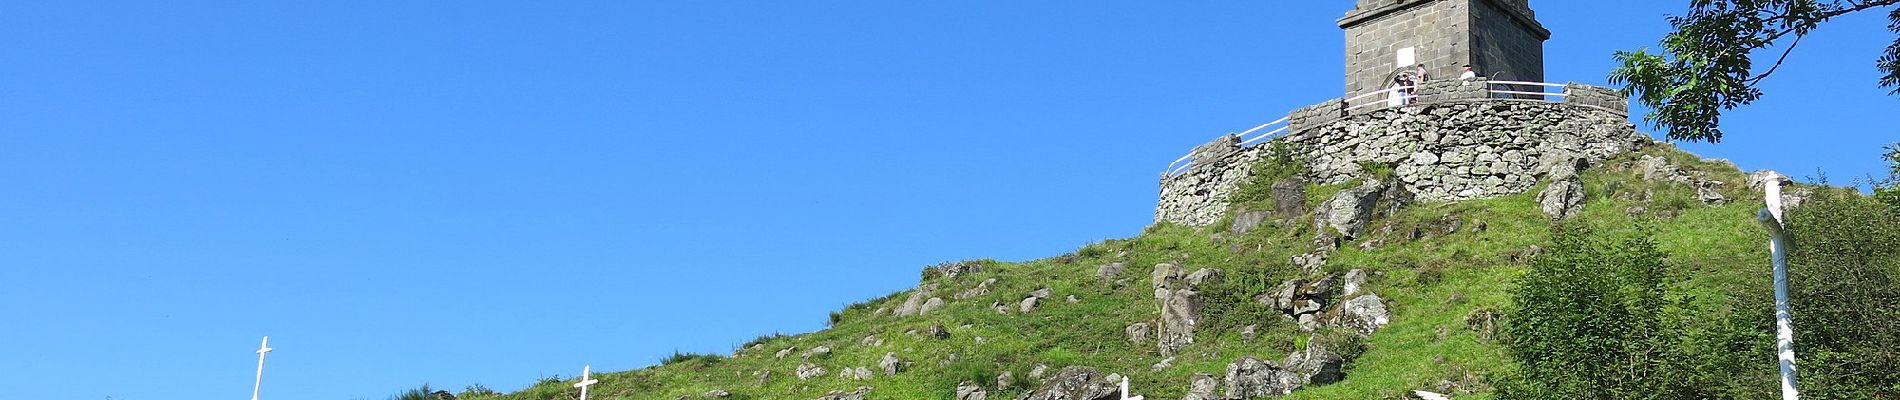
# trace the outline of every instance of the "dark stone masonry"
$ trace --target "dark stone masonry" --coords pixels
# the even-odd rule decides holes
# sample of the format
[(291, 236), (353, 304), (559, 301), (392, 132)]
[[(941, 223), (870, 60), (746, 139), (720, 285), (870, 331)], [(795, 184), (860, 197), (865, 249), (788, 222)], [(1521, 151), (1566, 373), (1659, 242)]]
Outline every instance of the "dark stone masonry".
[[(1195, 149), (1192, 167), (1176, 176), (1163, 176), (1155, 220), (1202, 227), (1219, 221), (1228, 210), (1228, 201), (1271, 143), (1290, 147), (1304, 158), (1311, 170), (1308, 178), (1323, 184), (1346, 182), (1366, 175), (1361, 163), (1380, 163), (1393, 167), (1397, 183), (1423, 201), (1451, 201), (1501, 196), (1526, 192), (1547, 175), (1551, 164), (1574, 159), (1594, 162), (1640, 148), (1652, 140), (1628, 121), (1626, 101), (1610, 89), (1571, 84), (1560, 102), (1492, 97), (1453, 82), (1420, 88), (1420, 102), (1402, 107), (1344, 111), (1337, 99), (1294, 111), (1289, 118), (1290, 133), (1264, 143), (1241, 148), (1239, 138), (1227, 135)], [(1435, 94), (1434, 87), (1452, 92)]]
[(1537, 21), (1526, 0), (1358, 0), (1356, 7), (1337, 22), (1346, 34), (1346, 93), (1361, 93), (1390, 87), (1396, 74), (1412, 71), (1419, 63), (1425, 64), (1431, 77), (1439, 79), (1456, 78), (1465, 64), (1473, 65), (1480, 76), (1496, 80), (1540, 82), (1544, 80), (1543, 42), (1552, 34)]

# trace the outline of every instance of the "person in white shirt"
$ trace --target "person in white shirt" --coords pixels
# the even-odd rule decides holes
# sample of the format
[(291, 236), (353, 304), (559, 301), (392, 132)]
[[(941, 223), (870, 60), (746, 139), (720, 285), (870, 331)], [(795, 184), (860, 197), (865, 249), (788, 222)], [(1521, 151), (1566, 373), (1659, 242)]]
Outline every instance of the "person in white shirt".
[(1459, 79), (1469, 81), (1477, 78), (1477, 74), (1471, 65), (1467, 64), (1462, 66), (1462, 72)]
[(1391, 91), (1388, 95), (1387, 104), (1388, 107), (1398, 107), (1406, 104), (1409, 97), (1409, 92), (1414, 85), (1414, 83), (1406, 74), (1402, 73), (1394, 77), (1391, 86)]

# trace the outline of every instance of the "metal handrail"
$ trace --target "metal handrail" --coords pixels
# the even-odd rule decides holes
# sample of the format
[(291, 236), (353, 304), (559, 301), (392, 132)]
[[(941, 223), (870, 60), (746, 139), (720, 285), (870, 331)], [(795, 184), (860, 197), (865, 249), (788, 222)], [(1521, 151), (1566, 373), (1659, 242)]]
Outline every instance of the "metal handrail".
[(1538, 82), (1510, 81), (1487, 81), (1487, 90), (1493, 94), (1505, 94), (1535, 96), (1554, 96), (1560, 98), (1567, 96), (1568, 92), (1560, 91), (1556, 92), (1497, 89), (1492, 85), (1504, 86), (1508, 87), (1515, 86), (1535, 86), (1544, 87), (1567, 88), (1569, 84), (1562, 84)]
[[(1250, 139), (1243, 140), (1240, 144), (1244, 146), (1248, 144), (1286, 131), (1291, 127), (1289, 123), (1278, 128)], [(1277, 120), (1263, 124), (1252, 129), (1236, 134), (1243, 137), (1251, 133), (1276, 124), (1285, 124), (1290, 120), (1291, 114)]]
[[(1164, 171), (1164, 175), (1169, 176), (1174, 176), (1178, 174), (1177, 164), (1178, 165), (1185, 161), (1190, 161), (1192, 156), (1192, 151), (1188, 154), (1183, 156), (1171, 163), (1169, 165)], [(1186, 165), (1180, 165), (1184, 168), (1192, 165), (1192, 163), (1190, 162)]]
[(1567, 87), (1569, 84), (1564, 84), (1540, 82), (1509, 81), (1485, 81), (1490, 84), (1507, 85), (1530, 86), (1560, 87)]
[[(1290, 125), (1286, 124), (1290, 119), (1290, 115), (1275, 120), (1232, 135), (1242, 137), (1278, 124), (1282, 125), (1280, 127), (1241, 142), (1240, 145), (1244, 146), (1290, 130)], [(1191, 152), (1170, 163), (1164, 174), (1168, 176), (1178, 175), (1193, 167), (1192, 156)]]
[(1240, 143), (1241, 146), (1246, 146), (1259, 141), (1273, 137), (1290, 130), (1290, 125), (1284, 126), (1251, 139), (1246, 140)]

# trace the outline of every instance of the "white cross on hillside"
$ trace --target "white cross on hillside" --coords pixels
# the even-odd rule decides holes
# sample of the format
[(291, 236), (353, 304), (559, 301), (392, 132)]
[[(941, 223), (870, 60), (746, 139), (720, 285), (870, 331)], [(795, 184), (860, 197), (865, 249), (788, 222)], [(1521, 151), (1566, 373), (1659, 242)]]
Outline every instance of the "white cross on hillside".
[(599, 383), (599, 380), (591, 378), (591, 365), (584, 365), (583, 375), (580, 381), (572, 385), (575, 387), (581, 389), (580, 396), (580, 400), (586, 400), (589, 386)]
[(256, 352), (259, 356), (256, 379), (252, 400), (258, 400), (259, 391), (261, 388), (261, 375), (266, 353), (270, 352), (272, 349), (268, 347), (268, 336), (264, 336), (260, 348)]
[(1144, 400), (1144, 396), (1139, 396), (1129, 397), (1129, 383), (1128, 378), (1124, 377), (1120, 384), (1121, 400)]

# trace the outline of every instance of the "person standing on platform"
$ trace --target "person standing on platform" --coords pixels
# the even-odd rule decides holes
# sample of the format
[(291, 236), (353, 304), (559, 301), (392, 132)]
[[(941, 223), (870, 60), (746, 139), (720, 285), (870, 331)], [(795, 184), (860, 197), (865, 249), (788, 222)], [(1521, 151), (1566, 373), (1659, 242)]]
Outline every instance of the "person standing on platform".
[(1393, 78), (1391, 91), (1388, 95), (1387, 104), (1388, 107), (1397, 107), (1407, 104), (1410, 90), (1413, 84), (1406, 73), (1400, 73)]

